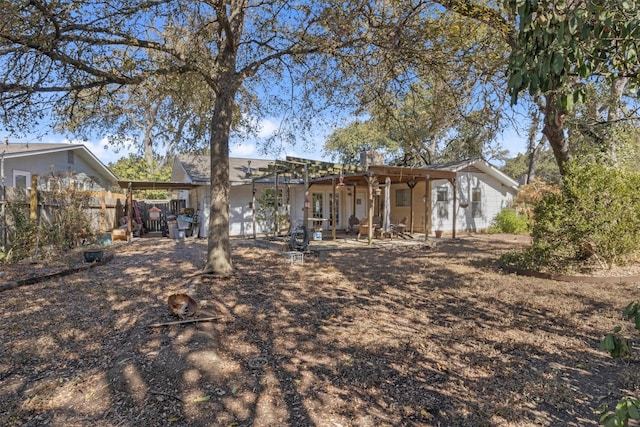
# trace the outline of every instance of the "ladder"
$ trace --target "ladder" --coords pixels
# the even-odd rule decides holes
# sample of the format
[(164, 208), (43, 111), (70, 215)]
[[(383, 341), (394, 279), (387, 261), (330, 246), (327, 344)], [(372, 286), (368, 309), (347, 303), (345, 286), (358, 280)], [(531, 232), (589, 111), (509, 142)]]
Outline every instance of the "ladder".
[(140, 223), (140, 233), (141, 235), (145, 233), (145, 227), (141, 217), (139, 206), (137, 201), (133, 199), (132, 203), (132, 207), (134, 212), (134, 219), (139, 225)]

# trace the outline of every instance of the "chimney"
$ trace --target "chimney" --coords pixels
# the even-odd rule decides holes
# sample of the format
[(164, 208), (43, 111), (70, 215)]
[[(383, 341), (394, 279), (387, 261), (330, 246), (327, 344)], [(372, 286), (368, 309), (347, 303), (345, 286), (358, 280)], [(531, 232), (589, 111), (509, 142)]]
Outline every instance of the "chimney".
[(381, 153), (374, 150), (365, 150), (360, 153), (360, 166), (365, 167), (380, 165), (384, 165), (384, 155)]

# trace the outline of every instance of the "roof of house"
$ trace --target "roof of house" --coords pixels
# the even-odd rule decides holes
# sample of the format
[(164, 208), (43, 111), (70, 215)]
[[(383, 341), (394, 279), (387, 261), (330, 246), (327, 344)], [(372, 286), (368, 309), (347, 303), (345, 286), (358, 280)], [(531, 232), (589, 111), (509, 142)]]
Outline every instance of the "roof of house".
[[(190, 154), (179, 154), (175, 159), (183, 169), (193, 184), (197, 184), (206, 185), (210, 184), (211, 163), (209, 155)], [(259, 168), (267, 168), (270, 164), (274, 164), (275, 160), (257, 159), (235, 158), (231, 157), (229, 160), (229, 175), (230, 185), (250, 184), (253, 178), (251, 172), (257, 172)]]
[(491, 176), (507, 186), (517, 190), (519, 186), (518, 182), (513, 179), (482, 158), (473, 158), (464, 160), (432, 165), (427, 166), (431, 169), (439, 169), (453, 171), (458, 173), (473, 172), (485, 173)]
[(114, 181), (118, 179), (116, 175), (90, 151), (87, 147), (82, 144), (62, 143), (10, 143), (6, 142), (0, 145), (0, 156), (6, 159), (30, 156), (51, 154), (56, 152), (71, 151), (75, 152), (96, 170), (101, 170)]

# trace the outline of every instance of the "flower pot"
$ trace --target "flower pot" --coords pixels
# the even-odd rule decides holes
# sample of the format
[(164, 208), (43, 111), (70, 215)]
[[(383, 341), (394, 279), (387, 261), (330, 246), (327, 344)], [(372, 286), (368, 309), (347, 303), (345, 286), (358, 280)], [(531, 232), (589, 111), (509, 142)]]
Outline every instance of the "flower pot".
[(104, 254), (104, 250), (88, 250), (83, 252), (85, 262), (98, 262), (102, 260)]
[(437, 238), (441, 238), (443, 234), (443, 230), (435, 230), (435, 237)]

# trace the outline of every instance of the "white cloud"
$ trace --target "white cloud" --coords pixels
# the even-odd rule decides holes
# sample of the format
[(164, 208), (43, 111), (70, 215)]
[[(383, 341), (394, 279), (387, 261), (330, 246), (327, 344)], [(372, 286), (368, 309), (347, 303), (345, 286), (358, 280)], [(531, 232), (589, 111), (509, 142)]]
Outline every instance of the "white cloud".
[(133, 145), (129, 145), (119, 148), (117, 152), (115, 148), (109, 145), (106, 138), (99, 141), (69, 141), (75, 143), (81, 143), (87, 147), (98, 159), (106, 165), (113, 163), (124, 157), (128, 157), (130, 153), (134, 153), (136, 151)]
[(256, 149), (255, 144), (243, 143), (239, 143), (237, 144), (233, 144), (230, 148), (230, 157), (246, 157), (255, 155)]
[(273, 121), (269, 119), (265, 119), (263, 120), (262, 120), (259, 126), (260, 131), (259, 129), (258, 137), (263, 138), (269, 137), (272, 136), (279, 126)]

